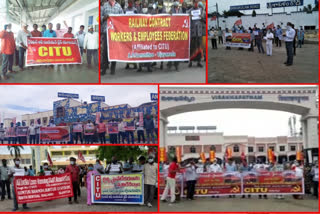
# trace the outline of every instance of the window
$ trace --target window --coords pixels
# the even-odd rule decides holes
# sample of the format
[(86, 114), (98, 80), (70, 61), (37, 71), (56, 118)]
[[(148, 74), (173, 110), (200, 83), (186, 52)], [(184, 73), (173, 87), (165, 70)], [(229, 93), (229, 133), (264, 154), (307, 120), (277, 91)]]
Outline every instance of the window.
[(21, 164), (25, 164), (25, 159), (21, 159)]
[[(96, 151), (94, 150), (89, 150), (88, 154), (96, 154)], [(85, 154), (85, 153), (84, 152), (84, 154)]]
[(190, 149), (190, 153), (196, 153), (196, 148), (193, 146), (191, 146)]
[(51, 155), (54, 156), (61, 156), (62, 154), (62, 152), (60, 151), (55, 151), (51, 152)]
[(290, 151), (296, 151), (296, 146), (290, 146)]
[(185, 140), (188, 141), (200, 141), (200, 136), (185, 136)]
[(71, 155), (71, 151), (66, 151), (65, 150), (64, 155)]
[(237, 145), (233, 147), (233, 152), (239, 152), (239, 146)]
[(253, 147), (248, 147), (248, 153), (250, 153), (254, 152), (253, 149)]
[(280, 152), (286, 151), (285, 150), (285, 146), (280, 146), (279, 148)]
[(30, 164), (31, 162), (31, 160), (30, 159), (26, 159), (26, 164)]
[(264, 147), (263, 146), (259, 146), (258, 148), (258, 152), (264, 152)]
[(57, 118), (60, 118), (65, 116), (65, 111), (64, 107), (57, 107), (57, 112), (56, 112), (57, 114)]
[(274, 146), (270, 146), (269, 149), (272, 149), (270, 150), (274, 151)]

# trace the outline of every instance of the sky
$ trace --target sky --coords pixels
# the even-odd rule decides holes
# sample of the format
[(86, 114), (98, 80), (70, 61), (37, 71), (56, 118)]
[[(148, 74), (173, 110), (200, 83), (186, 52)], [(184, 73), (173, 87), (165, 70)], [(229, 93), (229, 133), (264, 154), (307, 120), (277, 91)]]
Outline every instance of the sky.
[[(169, 122), (168, 126), (216, 126), (217, 128), (216, 132), (222, 132), (226, 135), (246, 135), (254, 137), (265, 137), (288, 136), (290, 132), (289, 133), (288, 118), (294, 115), (296, 116), (296, 129), (298, 133), (300, 130), (300, 115), (279, 111), (254, 109), (220, 109), (216, 110), (197, 111), (179, 114), (168, 117)], [(223, 86), (219, 85), (220, 88), (227, 87), (242, 87), (236, 86)], [(213, 87), (211, 86), (199, 86), (202, 87)], [(244, 86), (247, 87), (258, 87), (256, 86)], [(179, 86), (182, 87), (191, 87), (189, 86)], [(273, 87), (271, 86), (262, 86), (265, 87)], [(299, 87), (298, 85), (293, 87)], [(193, 87), (199, 87), (198, 85)], [(286, 87), (285, 85), (280, 87)]]
[[(208, 0), (208, 12), (210, 13), (217, 10), (216, 9), (214, 5), (216, 5), (217, 2), (220, 14), (225, 10), (228, 11), (230, 8), (230, 6), (241, 5), (253, 4), (257, 4), (260, 3), (260, 10), (256, 10), (257, 13), (271, 13), (271, 9), (267, 9), (267, 3), (272, 2), (276, 2), (287, 1), (289, 0)], [(314, 7), (314, 0), (304, 0), (304, 4), (306, 7), (309, 3), (310, 4)], [(285, 10), (287, 12), (296, 11), (296, 7), (286, 7)], [(283, 8), (274, 8), (273, 10), (274, 14), (276, 12), (283, 12)], [(244, 10), (240, 12), (242, 12), (246, 14), (252, 14), (252, 10)], [(298, 9), (302, 8), (304, 7), (298, 7), (300, 8)]]
[(96, 86), (74, 85), (48, 86), (49, 85), (25, 86), (15, 86), (12, 85), (8, 86), (0, 86), (0, 111), (1, 121), (5, 118), (10, 118), (17, 117), (18, 122), (23, 114), (34, 113), (43, 111), (52, 110), (54, 101), (62, 99), (57, 97), (58, 92), (72, 93), (79, 94), (79, 99), (75, 100), (91, 102), (91, 95), (98, 95), (105, 96), (106, 104), (111, 105), (128, 104), (133, 107), (135, 107), (147, 102), (151, 102), (150, 93), (158, 93), (157, 86), (141, 85), (134, 85), (130, 86), (122, 85), (102, 85)]

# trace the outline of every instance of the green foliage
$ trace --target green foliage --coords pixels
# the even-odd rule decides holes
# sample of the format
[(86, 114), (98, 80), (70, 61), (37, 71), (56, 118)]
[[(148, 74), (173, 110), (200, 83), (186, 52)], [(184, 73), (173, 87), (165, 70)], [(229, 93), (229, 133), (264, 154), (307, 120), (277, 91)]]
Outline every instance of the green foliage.
[(100, 160), (107, 159), (108, 163), (111, 160), (112, 156), (116, 156), (117, 159), (122, 161), (127, 160), (131, 157), (133, 157), (136, 161), (138, 156), (143, 155), (146, 157), (147, 157), (148, 147), (142, 146), (99, 146), (98, 151), (98, 157)]
[(21, 156), (21, 148), (23, 151), (24, 147), (22, 146), (7, 146), (8, 151), (10, 151), (10, 154), (12, 157), (14, 152), (14, 157), (16, 158)]

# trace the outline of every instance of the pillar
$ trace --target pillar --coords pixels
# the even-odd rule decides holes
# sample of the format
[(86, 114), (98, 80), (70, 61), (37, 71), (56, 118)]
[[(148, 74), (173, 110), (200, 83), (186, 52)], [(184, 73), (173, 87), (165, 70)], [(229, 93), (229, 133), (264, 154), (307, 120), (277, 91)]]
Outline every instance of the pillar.
[(167, 137), (167, 127), (168, 121), (166, 116), (165, 118), (165, 116), (161, 114), (161, 111), (160, 113), (160, 136), (159, 134), (160, 140), (160, 147), (165, 147), (166, 149), (167, 145), (167, 141), (166, 143)]
[(305, 116), (307, 117), (303, 117), (302, 121), (303, 135), (304, 145), (304, 149), (307, 149), (318, 148), (318, 117), (316, 116)]

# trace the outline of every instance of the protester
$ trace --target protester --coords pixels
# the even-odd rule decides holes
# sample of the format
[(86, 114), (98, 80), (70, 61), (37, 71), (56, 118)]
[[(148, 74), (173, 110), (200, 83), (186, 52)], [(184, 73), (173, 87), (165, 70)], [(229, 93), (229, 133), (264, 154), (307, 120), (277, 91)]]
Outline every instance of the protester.
[(33, 26), (33, 31), (31, 31), (32, 38), (33, 37), (42, 37), (42, 33), (39, 31), (38, 30), (38, 26), (39, 25), (35, 24)]
[(140, 156), (138, 159), (139, 163), (138, 161), (138, 164), (134, 164), (133, 169), (132, 167), (132, 172), (143, 172), (146, 159), (144, 156)]
[(197, 172), (196, 174), (197, 167), (194, 161), (191, 161), (189, 165), (187, 166), (185, 174), (186, 175), (187, 187), (187, 199), (190, 200), (194, 200), (195, 184), (196, 186), (197, 176)]
[(138, 142), (139, 143), (141, 143), (141, 139), (143, 144), (144, 142), (145, 144), (145, 137), (143, 124), (139, 125), (141, 124), (138, 122), (136, 124), (137, 129), (136, 127), (137, 132)]
[[(71, 173), (72, 184), (73, 186), (74, 202), (78, 204), (79, 203), (77, 199), (78, 194), (79, 178), (80, 170), (78, 166), (76, 164), (76, 158), (72, 157), (70, 157), (70, 165), (67, 166), (65, 172), (66, 173)], [(69, 197), (69, 204), (72, 204), (72, 199), (73, 198)]]
[[(15, 191), (14, 184), (15, 177), (19, 176), (23, 176), (28, 174), (27, 173), (21, 166), (20, 168), (20, 160), (19, 158), (15, 158), (14, 161), (15, 165), (14, 167), (9, 169), (9, 178), (13, 178), (12, 180), (12, 184), (11, 189), (12, 187), (13, 201), (14, 207), (12, 211), (14, 212), (18, 210), (18, 203), (16, 197)], [(27, 204), (23, 204), (23, 209), (29, 209), (29, 207), (27, 207)]]
[(22, 26), (22, 30), (19, 31), (16, 40), (16, 42), (19, 48), (19, 63), (20, 71), (23, 71), (24, 67), (24, 59), (25, 59), (24, 55), (27, 49), (27, 38), (32, 36), (30, 32), (28, 30), (28, 26), (27, 24), (23, 24)]
[(82, 127), (81, 128), (81, 130), (77, 130), (73, 129), (75, 143), (76, 143), (77, 145), (79, 138), (82, 145), (83, 141), (82, 134), (83, 130), (83, 126), (81, 122), (80, 123), (80, 118), (79, 120), (78, 118), (76, 123), (74, 123), (74, 125)]
[(105, 123), (104, 123), (102, 119), (100, 119), (100, 121), (97, 125), (97, 130), (99, 137), (99, 139), (101, 144), (106, 144), (106, 140), (105, 137), (107, 129), (107, 127)]
[(8, 79), (7, 74), (8, 73), (14, 73), (13, 68), (12, 70), (13, 64), (13, 55), (15, 52), (16, 45), (15, 44), (14, 35), (12, 31), (11, 33), (11, 29), (12, 25), (11, 24), (7, 24), (4, 26), (4, 30), (0, 32), (1, 45), (1, 49), (0, 53), (2, 54), (2, 71), (1, 78), (4, 80)]
[(96, 171), (101, 174), (104, 174), (104, 168), (102, 164), (101, 165), (99, 158), (98, 160), (97, 158), (96, 163), (94, 166), (94, 171)]
[(50, 23), (48, 25), (48, 30), (45, 30), (43, 34), (43, 37), (49, 37), (47, 38), (57, 37), (57, 35), (55, 31), (53, 29), (52, 31), (53, 25), (54, 24)]
[(277, 47), (281, 47), (281, 42), (283, 38), (282, 37), (282, 30), (279, 24), (278, 26), (277, 24), (277, 28), (275, 34), (275, 42)]
[(121, 141), (123, 145), (125, 142), (126, 137), (125, 128), (125, 124), (123, 120), (121, 118), (118, 124), (118, 142), (120, 145)]
[(179, 166), (177, 163), (177, 157), (174, 157), (168, 169), (168, 175), (166, 181), (166, 186), (164, 191), (161, 197), (161, 201), (165, 202), (168, 195), (169, 190), (170, 192), (170, 197), (171, 203), (175, 202), (175, 189), (176, 183), (175, 176), (176, 178), (176, 173), (180, 171)]
[(9, 172), (10, 170), (8, 166), (7, 165), (7, 161), (6, 159), (2, 159), (2, 166), (0, 166), (0, 170), (1, 186), (1, 200), (2, 202), (5, 198), (6, 193), (9, 200), (10, 199), (11, 199), (10, 187), (10, 183)]
[(35, 174), (35, 170), (34, 170), (32, 165), (30, 165), (28, 171), (28, 175), (31, 176), (35, 176), (36, 172)]
[(271, 30), (269, 29), (268, 28), (266, 36), (265, 39), (266, 37), (266, 42), (267, 56), (272, 56), (272, 49), (274, 36)]
[(95, 171), (93, 166), (94, 165), (90, 164), (88, 166), (88, 173), (86, 175), (86, 181), (87, 197), (87, 205), (90, 206), (92, 205), (91, 199), (92, 195), (91, 190), (91, 177), (94, 175), (99, 175), (99, 172)]
[[(103, 22), (102, 26), (101, 27), (104, 34), (106, 34), (106, 31), (107, 21), (109, 17), (109, 15), (114, 14), (123, 14), (123, 11), (119, 3), (118, 3), (114, 0), (110, 0), (102, 5), (101, 10), (100, 16), (101, 14), (101, 19)], [(107, 39), (106, 35), (102, 38), (104, 39), (103, 44), (104, 44), (103, 53), (101, 61), (102, 61), (102, 68), (101, 75), (105, 75), (108, 68), (108, 63), (109, 65), (108, 58), (108, 54)], [(113, 75), (115, 74), (116, 64), (116, 62), (111, 62), (111, 73), (109, 74)]]
[(90, 26), (89, 29), (88, 33), (85, 35), (83, 47), (84, 49), (84, 53), (88, 54), (87, 55), (87, 58), (88, 68), (91, 68), (91, 59), (93, 56), (93, 60), (96, 67), (98, 67), (98, 54), (99, 40), (99, 36), (97, 32), (94, 32), (93, 26)]
[(134, 162), (133, 164), (134, 160), (133, 157), (130, 157), (128, 162), (125, 162), (123, 168), (125, 173), (126, 172), (131, 172), (134, 166)]
[(144, 179), (144, 204), (148, 206), (148, 207), (152, 207), (152, 203), (154, 198), (155, 189), (157, 184), (158, 172), (158, 164), (156, 163), (154, 163), (154, 158), (153, 156), (149, 156), (148, 159), (148, 164), (145, 164), (143, 169)]
[(289, 21), (287, 24), (287, 28), (286, 32), (283, 36), (285, 41), (286, 46), (287, 58), (286, 62), (283, 64), (286, 64), (286, 66), (291, 66), (293, 63), (293, 41), (295, 38), (296, 33), (294, 29), (293, 30), (292, 25)]
[(144, 121), (144, 127), (146, 131), (147, 138), (147, 142), (149, 145), (150, 141), (150, 137), (151, 138), (153, 145), (155, 142), (153, 133), (154, 131), (154, 122), (150, 115), (147, 115), (145, 120)]
[(319, 171), (318, 162), (317, 160), (311, 170), (312, 179), (313, 183), (313, 194), (317, 199), (319, 194), (318, 194), (319, 178)]
[(64, 23), (64, 24), (66, 28), (65, 29), (61, 29), (61, 24), (59, 23), (56, 24), (56, 37), (61, 38), (63, 38), (65, 33), (67, 33), (69, 28), (65, 20)]
[(63, 36), (63, 38), (74, 38), (74, 34), (72, 34), (72, 27), (68, 27), (68, 29), (67, 34), (66, 32)]
[(46, 32), (46, 25), (42, 25), (41, 30), (41, 37), (45, 36), (44, 35), (45, 30)]
[(84, 47), (84, 41), (86, 34), (84, 31), (85, 26), (83, 25), (81, 25), (80, 28), (80, 30), (76, 33), (75, 38), (77, 38), (80, 50), (81, 56), (83, 55)]
[(28, 131), (29, 135), (29, 143), (31, 144), (35, 144), (36, 142), (36, 126), (35, 128), (34, 123), (31, 123)]
[(3, 123), (1, 123), (0, 126), (0, 140), (2, 144), (4, 143), (5, 135), (5, 128), (3, 127)]
[(209, 168), (209, 172), (217, 173), (222, 172), (221, 166), (218, 164), (217, 165), (217, 161), (218, 160), (214, 159), (212, 164), (211, 164)]
[(117, 160), (116, 156), (114, 156), (112, 157), (112, 161), (106, 168), (106, 174), (118, 174), (123, 172), (124, 170), (123, 171), (122, 163), (117, 161)]
[(300, 31), (299, 29), (297, 33), (298, 45), (297, 46), (301, 48), (302, 48), (302, 44), (304, 39), (304, 32), (301, 26)]

